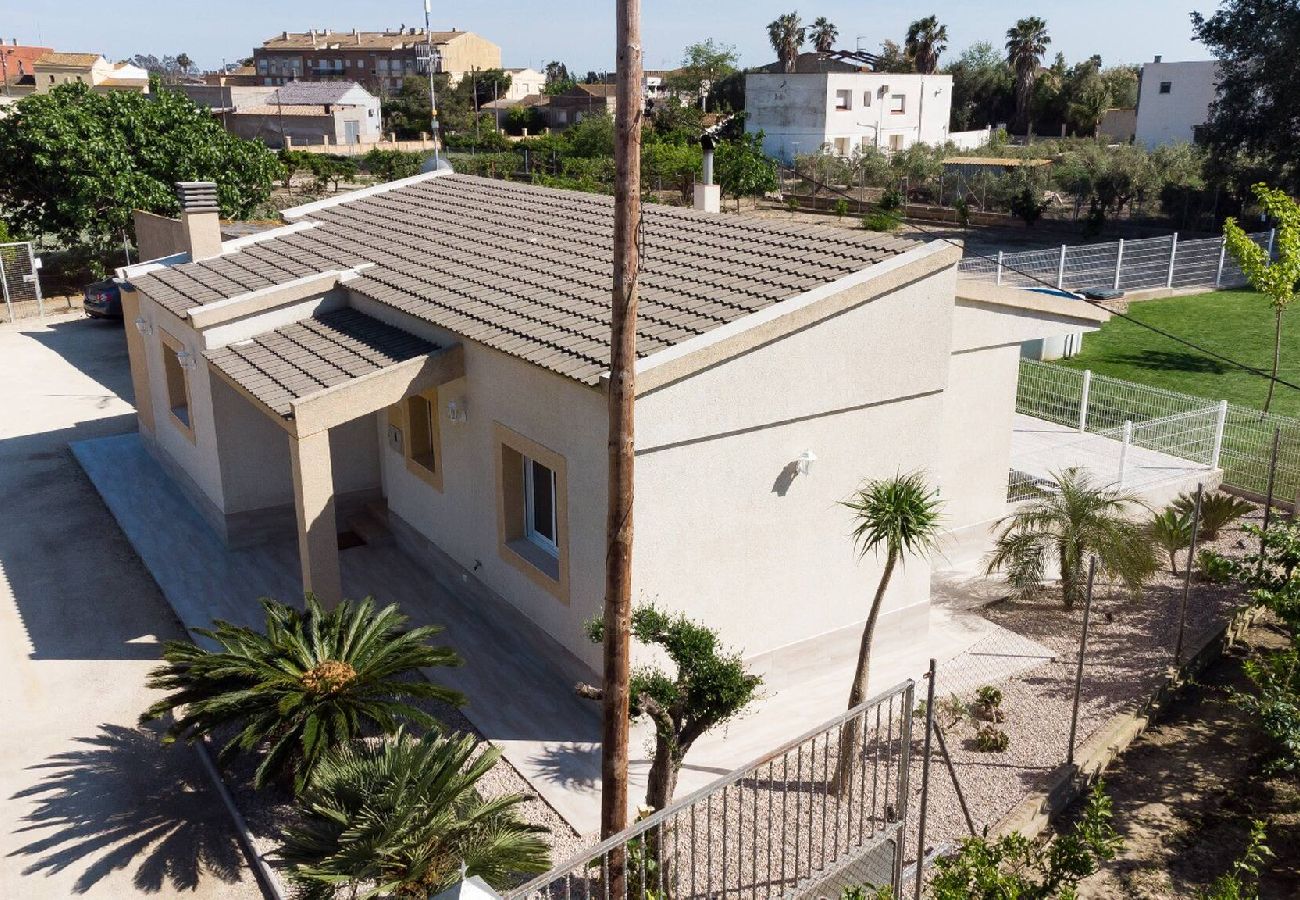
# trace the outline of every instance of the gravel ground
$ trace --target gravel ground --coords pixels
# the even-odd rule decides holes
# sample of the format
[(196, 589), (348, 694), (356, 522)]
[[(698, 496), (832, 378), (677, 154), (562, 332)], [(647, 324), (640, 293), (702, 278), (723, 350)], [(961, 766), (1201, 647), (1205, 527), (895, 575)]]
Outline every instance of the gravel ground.
[[(975, 730), (986, 723), (967, 716), (955, 724), (945, 716), (948, 704), (936, 699), (936, 713), (944, 727), (952, 762), (977, 830), (993, 826), (1028, 794), (1044, 786), (1049, 775), (1065, 760), (1083, 614), (1082, 607), (1066, 611), (1057, 599), (1048, 595), (1032, 602), (999, 601), (982, 612), (991, 622), (1046, 646), (1056, 657), (994, 684), (1003, 691), (1004, 722), (999, 726), (1011, 739), (1004, 753), (982, 753), (974, 748)], [(1084, 745), (1111, 717), (1147, 699), (1173, 663), (1183, 583), (1166, 569), (1135, 599), (1119, 586), (1097, 581), (1083, 678), (1076, 748)], [(1193, 581), (1188, 607), (1184, 659), (1197, 651), (1245, 600), (1239, 586)], [(954, 843), (969, 834), (948, 772), (938, 755), (932, 764), (927, 846)], [(970, 670), (991, 664), (986, 655), (966, 653), (940, 666), (936, 696), (942, 699), (945, 675), (970, 685)], [(1201, 545), (1237, 558), (1248, 552), (1240, 524), (1224, 530), (1214, 543)], [(916, 753), (912, 778), (913, 810), (918, 808), (920, 785), (920, 752)], [(973, 702), (973, 691), (959, 697), (965, 703)]]

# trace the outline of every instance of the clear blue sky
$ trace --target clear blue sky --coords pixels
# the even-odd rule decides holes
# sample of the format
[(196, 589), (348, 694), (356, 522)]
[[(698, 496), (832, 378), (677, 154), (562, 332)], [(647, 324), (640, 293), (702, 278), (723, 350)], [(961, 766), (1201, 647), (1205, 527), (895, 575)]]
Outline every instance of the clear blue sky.
[[(861, 35), (863, 47), (874, 49), (886, 37), (901, 41), (909, 22), (933, 11), (949, 27), (950, 48), (945, 60), (977, 40), (1003, 44), (1005, 30), (1018, 18), (1031, 14), (1046, 18), (1053, 40), (1050, 52), (1062, 51), (1071, 62), (1097, 52), (1107, 63), (1147, 61), (1159, 53), (1167, 60), (1206, 58), (1207, 52), (1191, 40), (1189, 11), (1211, 12), (1217, 4), (1182, 0), (937, 0), (922, 4), (859, 0), (821, 0), (817, 3), (758, 0), (643, 0), (643, 27), (647, 66), (658, 68), (676, 64), (686, 43), (709, 37), (737, 46), (745, 66), (770, 61), (764, 26), (779, 14), (796, 8), (807, 22), (823, 14), (840, 28), (840, 46), (853, 48)], [(60, 3), (0, 0), (0, 37), (51, 46), (67, 51), (100, 52), (114, 60), (138, 53), (173, 54), (183, 50), (206, 69), (250, 54), (254, 44), (282, 30), (377, 28), (423, 24), (423, 0), (207, 0), (201, 3), (152, 0), (66, 0)], [(433, 26), (475, 31), (502, 45), (505, 66), (535, 65), (554, 58), (579, 71), (613, 68), (613, 1), (482, 0), (462, 2), (434, 1)]]

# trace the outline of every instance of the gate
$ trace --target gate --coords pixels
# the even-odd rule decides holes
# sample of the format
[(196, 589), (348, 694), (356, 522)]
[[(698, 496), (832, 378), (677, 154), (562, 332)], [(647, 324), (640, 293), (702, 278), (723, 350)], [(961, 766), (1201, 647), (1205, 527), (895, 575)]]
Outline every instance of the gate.
[(35, 300), (40, 314), (43, 318), (43, 301), (39, 280), (40, 261), (31, 242), (12, 243), (0, 243), (0, 293), (4, 302), (9, 321), (15, 320), (14, 303)]

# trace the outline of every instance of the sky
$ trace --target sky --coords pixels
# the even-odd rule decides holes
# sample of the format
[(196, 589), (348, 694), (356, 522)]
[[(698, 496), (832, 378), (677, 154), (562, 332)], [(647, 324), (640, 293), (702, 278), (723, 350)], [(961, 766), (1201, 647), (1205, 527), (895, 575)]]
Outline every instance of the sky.
[[(1191, 38), (1190, 11), (1212, 12), (1217, 4), (1178, 0), (935, 0), (924, 4), (826, 0), (814, 4), (780, 0), (642, 0), (642, 17), (646, 67), (667, 69), (679, 63), (685, 45), (708, 37), (736, 47), (743, 65), (760, 65), (775, 58), (766, 40), (766, 23), (795, 8), (807, 23), (824, 15), (840, 28), (839, 47), (876, 49), (884, 38), (901, 42), (909, 22), (933, 12), (949, 28), (950, 42), (945, 62), (976, 41), (1004, 44), (1006, 29), (1020, 17), (1034, 14), (1046, 19), (1052, 39), (1049, 56), (1060, 50), (1070, 63), (1100, 52), (1105, 64), (1146, 62), (1159, 54), (1167, 61), (1208, 58), (1208, 52)], [(423, 0), (209, 0), (203, 3), (150, 0), (64, 0), (58, 3), (0, 0), (0, 38), (72, 52), (98, 52), (116, 61), (138, 53), (161, 55), (186, 52), (205, 70), (245, 57), (263, 40), (282, 31), (376, 29), (423, 24)], [(502, 46), (503, 66), (539, 66), (554, 58), (580, 73), (613, 68), (613, 2), (494, 0), (455, 2), (433, 0), (432, 27), (474, 31)]]

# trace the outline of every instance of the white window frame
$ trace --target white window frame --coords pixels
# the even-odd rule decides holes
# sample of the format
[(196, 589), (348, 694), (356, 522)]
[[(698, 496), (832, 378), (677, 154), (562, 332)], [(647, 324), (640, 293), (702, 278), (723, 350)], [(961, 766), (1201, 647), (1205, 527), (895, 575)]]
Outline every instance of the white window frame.
[(906, 114), (906, 94), (890, 94), (890, 109), (889, 111), (891, 115), (902, 115)]
[(853, 91), (850, 89), (836, 89), (835, 94), (835, 110), (847, 111), (852, 109)]
[[(521, 452), (523, 472), (525, 520), (524, 527), (524, 535), (533, 544), (550, 555), (558, 559), (559, 551), (557, 540), (559, 527), (558, 510), (557, 474), (553, 468)], [(535, 529), (535, 495), (536, 491), (535, 476), (535, 467), (545, 468), (549, 474), (551, 501), (550, 528), (551, 538)]]

